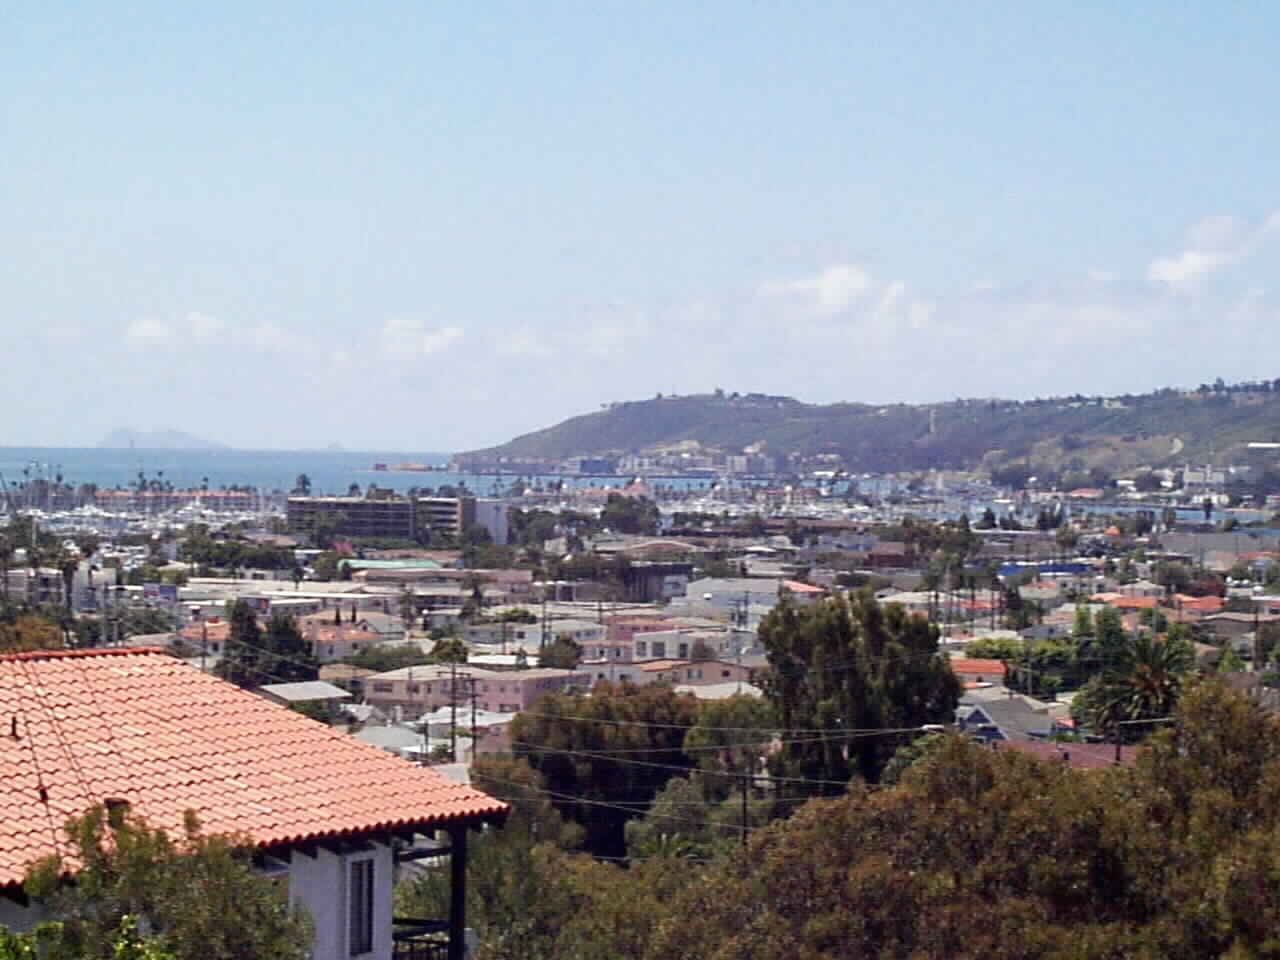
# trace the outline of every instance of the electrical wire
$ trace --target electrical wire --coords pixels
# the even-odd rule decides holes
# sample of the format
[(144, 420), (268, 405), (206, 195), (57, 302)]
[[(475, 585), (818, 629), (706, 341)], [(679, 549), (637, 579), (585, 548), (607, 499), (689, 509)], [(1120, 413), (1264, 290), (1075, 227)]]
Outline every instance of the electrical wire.
[[(520, 747), (536, 752), (570, 756), (649, 768), (684, 772), (688, 772), (695, 768), (674, 764), (666, 764), (622, 757), (604, 756), (585, 751), (551, 748), (512, 740), (512, 746)], [(757, 778), (772, 782), (787, 783), (799, 783), (808, 785), (848, 787), (849, 780), (817, 779), (760, 774)], [(741, 776), (727, 772), (719, 775), (726, 776)], [(910, 728), (915, 732), (920, 728)], [(756, 775), (752, 775), (752, 779), (757, 779)]]

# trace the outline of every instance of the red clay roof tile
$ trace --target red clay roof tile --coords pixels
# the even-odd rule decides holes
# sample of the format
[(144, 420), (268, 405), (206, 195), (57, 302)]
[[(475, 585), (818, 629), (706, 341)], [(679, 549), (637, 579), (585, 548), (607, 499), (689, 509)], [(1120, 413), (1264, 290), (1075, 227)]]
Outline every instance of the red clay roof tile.
[(199, 671), (155, 648), (33, 652), (0, 657), (0, 790), (0, 887), (20, 882), (30, 862), (54, 852), (66, 853), (63, 824), (109, 797), (122, 797), (154, 826), (180, 831), (185, 810), (196, 810), (206, 831), (245, 833), (261, 846), (387, 829), (501, 816), (507, 805), (472, 788), (452, 782), (431, 769), (416, 766)]

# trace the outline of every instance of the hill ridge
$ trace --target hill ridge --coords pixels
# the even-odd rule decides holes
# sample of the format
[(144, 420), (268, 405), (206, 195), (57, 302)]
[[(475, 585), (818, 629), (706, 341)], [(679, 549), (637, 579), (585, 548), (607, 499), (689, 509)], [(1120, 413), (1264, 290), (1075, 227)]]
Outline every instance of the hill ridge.
[(612, 403), (494, 447), (459, 454), (454, 461), (464, 467), (526, 460), (533, 463), (580, 457), (614, 457), (681, 447), (727, 454), (760, 453), (792, 460), (827, 456), (851, 470), (877, 472), (941, 469), (1001, 468), (1019, 462), (1031, 468), (1123, 470), (1145, 465), (1238, 461), (1248, 456), (1249, 442), (1280, 440), (1280, 384), (1279, 380), (1227, 385), (1220, 380), (1189, 391), (1165, 387), (1146, 394), (1053, 397), (1022, 401), (993, 398), (964, 399), (928, 404), (846, 402), (812, 405), (788, 396), (715, 392)]

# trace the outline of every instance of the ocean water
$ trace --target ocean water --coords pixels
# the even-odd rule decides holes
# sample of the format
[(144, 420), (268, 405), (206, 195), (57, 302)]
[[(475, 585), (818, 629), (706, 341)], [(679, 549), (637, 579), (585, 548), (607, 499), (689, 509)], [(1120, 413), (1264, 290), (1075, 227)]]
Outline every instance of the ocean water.
[[(0, 447), (0, 474), (10, 485), (41, 476), (75, 485), (90, 483), (106, 488), (130, 486), (142, 471), (148, 479), (160, 479), (182, 489), (199, 488), (206, 479), (211, 490), (233, 485), (246, 486), (266, 492), (292, 490), (300, 473), (309, 476), (312, 494), (345, 494), (353, 482), (363, 489), (371, 483), (402, 492), (414, 487), (431, 488), (462, 485), (479, 497), (502, 495), (516, 478), (440, 471), (418, 472), (374, 471), (376, 462), (392, 466), (403, 463), (445, 466), (451, 455), (438, 452), (334, 451), (168, 450), (79, 448)], [(633, 478), (624, 476), (592, 477), (563, 477), (566, 487), (623, 487)], [(681, 490), (696, 491), (710, 488), (711, 478), (665, 478), (656, 481)], [(523, 478), (530, 482), (562, 479), (547, 476)]]
[[(398, 490), (458, 483), (462, 478), (449, 473), (372, 472), (373, 463), (415, 463), (431, 465), (446, 465), (450, 454), (416, 452), (193, 450), (172, 450), (76, 448), (0, 447), (0, 473), (10, 485), (38, 476), (60, 477), (69, 484), (93, 483), (101, 487), (129, 486), (142, 471), (148, 479), (163, 479), (178, 488), (198, 488), (206, 479), (211, 490), (237, 484), (267, 491), (292, 489), (299, 474), (309, 476), (313, 493), (345, 493), (352, 482), (364, 487), (371, 482)], [(470, 488), (482, 493), (474, 478), (466, 478)]]

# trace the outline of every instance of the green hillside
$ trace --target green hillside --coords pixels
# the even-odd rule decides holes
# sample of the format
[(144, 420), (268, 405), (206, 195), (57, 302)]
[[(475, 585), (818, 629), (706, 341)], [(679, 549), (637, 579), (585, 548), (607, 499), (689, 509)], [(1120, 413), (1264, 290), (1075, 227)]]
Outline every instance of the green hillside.
[(839, 454), (851, 470), (883, 472), (935, 468), (960, 469), (1024, 462), (1054, 468), (1123, 470), (1137, 466), (1243, 460), (1248, 442), (1280, 440), (1280, 381), (1230, 386), (1220, 383), (1189, 392), (1164, 389), (1151, 394), (1107, 398), (1078, 396), (1030, 401), (964, 400), (932, 405), (806, 404), (790, 398), (712, 394), (662, 398), (617, 404), (517, 438), (500, 446), (459, 456), (469, 463), (634, 453), (686, 444), (736, 453), (752, 445), (773, 456)]

